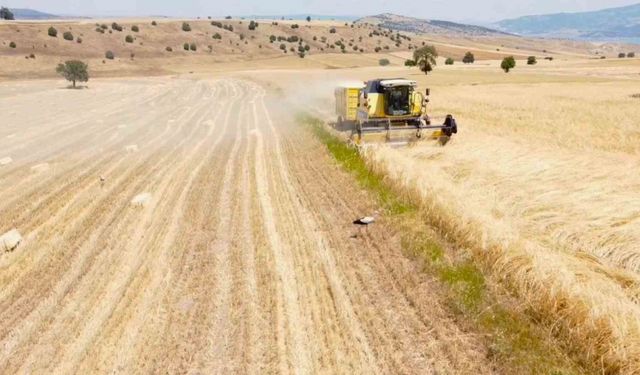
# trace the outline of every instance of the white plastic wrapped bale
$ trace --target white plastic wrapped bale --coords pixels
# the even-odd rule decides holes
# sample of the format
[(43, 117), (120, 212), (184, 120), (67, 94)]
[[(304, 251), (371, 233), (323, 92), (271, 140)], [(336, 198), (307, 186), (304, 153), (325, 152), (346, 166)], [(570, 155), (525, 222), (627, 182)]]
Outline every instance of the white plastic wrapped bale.
[(152, 197), (150, 193), (142, 193), (137, 195), (131, 200), (131, 204), (135, 206), (145, 207), (151, 200)]
[(0, 166), (4, 166), (9, 164), (13, 162), (13, 159), (10, 157), (2, 157), (4, 158), (0, 158)]
[(17, 229), (13, 229), (0, 236), (0, 248), (6, 252), (12, 251), (17, 248), (22, 240), (22, 236), (20, 234)]

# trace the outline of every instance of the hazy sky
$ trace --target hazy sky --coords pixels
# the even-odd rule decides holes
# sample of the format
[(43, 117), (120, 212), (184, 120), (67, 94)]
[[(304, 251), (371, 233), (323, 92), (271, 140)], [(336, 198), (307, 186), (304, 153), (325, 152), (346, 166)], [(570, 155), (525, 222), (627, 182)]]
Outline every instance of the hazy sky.
[(490, 21), (523, 15), (562, 12), (582, 11), (634, 4), (640, 0), (449, 0), (260, 0), (238, 0), (216, 1), (194, 0), (16, 0), (0, 0), (0, 4), (16, 8), (30, 8), (53, 13), (73, 15), (116, 15), (121, 16), (168, 15), (185, 17), (198, 16), (251, 15), (256, 14), (273, 15), (288, 14), (367, 15), (388, 12), (424, 18), (465, 21)]

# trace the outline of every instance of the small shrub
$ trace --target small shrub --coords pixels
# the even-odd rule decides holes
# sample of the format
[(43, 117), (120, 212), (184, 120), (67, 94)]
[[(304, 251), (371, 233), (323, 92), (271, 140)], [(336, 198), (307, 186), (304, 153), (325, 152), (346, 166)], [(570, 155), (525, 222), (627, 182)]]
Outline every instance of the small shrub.
[(137, 25), (133, 25), (131, 28), (132, 31), (135, 32), (139, 32), (139, 27)]
[(189, 51), (189, 43), (184, 43), (183, 45), (183, 49), (187, 51)]
[(197, 47), (195, 43), (191, 43), (189, 46), (189, 49), (192, 51), (197, 51)]
[(111, 29), (117, 31), (121, 32), (123, 31), (123, 27), (117, 23), (115, 22), (113, 22), (111, 26)]
[(182, 27), (182, 31), (186, 32), (190, 32), (192, 30), (190, 24), (186, 22), (183, 22)]
[(627, 53), (627, 58), (634, 58), (635, 56), (635, 52), (631, 52)]
[(329, 33), (333, 34), (336, 33), (336, 30), (333, 26), (331, 29), (330, 27)]
[(125, 42), (129, 43), (133, 43), (134, 41), (134, 40), (133, 36), (129, 35), (128, 34), (125, 38)]
[(108, 26), (105, 24), (101, 24), (100, 27), (101, 29), (106, 30), (108, 29)]
[(537, 60), (535, 56), (529, 56), (527, 60), (527, 64), (529, 65), (533, 65), (537, 64)]
[(113, 60), (115, 57), (114, 53), (111, 51), (107, 51), (105, 54), (105, 58), (111, 60)]
[(164, 49), (168, 52), (173, 52), (173, 51), (172, 47), (168, 46)]
[(222, 23), (218, 21), (213, 21), (212, 20), (211, 25), (216, 27), (221, 28), (223, 27)]
[(258, 22), (257, 24), (254, 20), (250, 21), (248, 28), (250, 30), (255, 30), (258, 26)]
[(77, 37), (76, 41), (79, 45), (80, 44), (83, 42), (83, 39), (80, 37)]
[(63, 33), (63, 39), (70, 41), (74, 40), (74, 36), (73, 35), (70, 31), (67, 31)]
[(51, 37), (57, 37), (57, 33), (58, 33), (57, 29), (55, 29), (52, 25), (48, 30), (48, 35)]
[(412, 67), (416, 66), (416, 62), (415, 61), (411, 59), (407, 59), (406, 61), (405, 59), (404, 65), (410, 67)]
[(640, 99), (640, 93), (636, 93), (638, 94), (633, 94), (629, 97), (636, 99)]
[(271, 35), (269, 38), (270, 42), (271, 43), (275, 42), (277, 38), (276, 37), (275, 35)]
[(379, 63), (380, 66), (386, 66), (390, 65), (390, 61), (388, 59), (384, 58), (382, 59), (380, 59), (378, 63)]
[(618, 56), (618, 58), (625, 58), (626, 56), (626, 54), (624, 53), (619, 53)]
[(157, 26), (157, 22), (155, 20), (151, 22), (152, 27), (153, 26)]
[(34, 59), (36, 58), (35, 54), (31, 53), (29, 56), (29, 58)]
[(469, 51), (465, 53), (465, 55), (462, 60), (464, 64), (471, 64), (475, 62), (475, 56)]
[(98, 26), (95, 30), (96, 32), (104, 34), (105, 31), (99, 27)]
[(282, 44), (280, 44), (279, 48), (284, 51), (286, 52), (286, 46), (283, 42)]
[(299, 28), (299, 25), (297, 24), (292, 24), (291, 27), (291, 29), (295, 29)]
[[(554, 58), (550, 56), (549, 57), (545, 57), (545, 60), (552, 61), (554, 60)], [(603, 55), (602, 57), (604, 57)]]
[(221, 40), (222, 38), (221, 34), (217, 33), (216, 33), (211, 37), (214, 39)]
[(382, 48), (380, 47), (375, 47), (374, 50), (376, 53), (380, 52)]
[(12, 41), (12, 42), (9, 43), (9, 47), (15, 49), (17, 47), (16, 43)]
[(504, 58), (501, 64), (501, 68), (507, 73), (516, 66), (516, 62), (513, 56), (509, 56)]
[(445, 60), (445, 65), (454, 65), (454, 59), (450, 57)]

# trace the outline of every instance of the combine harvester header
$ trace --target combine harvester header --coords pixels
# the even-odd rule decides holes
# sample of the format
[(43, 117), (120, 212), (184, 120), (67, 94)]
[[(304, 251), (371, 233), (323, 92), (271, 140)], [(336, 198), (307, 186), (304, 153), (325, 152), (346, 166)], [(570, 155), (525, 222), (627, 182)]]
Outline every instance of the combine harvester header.
[(453, 116), (448, 115), (442, 125), (432, 125), (431, 120), (427, 113), (427, 104), (429, 100), (429, 89), (425, 90), (425, 95), (417, 91), (417, 81), (398, 78), (396, 79), (377, 79), (365, 82), (363, 86), (338, 87), (335, 91), (337, 121), (334, 126), (338, 131), (350, 132), (350, 140), (358, 145), (385, 142), (402, 145), (422, 139), (436, 139), (445, 145), (453, 134), (457, 133), (457, 125)]

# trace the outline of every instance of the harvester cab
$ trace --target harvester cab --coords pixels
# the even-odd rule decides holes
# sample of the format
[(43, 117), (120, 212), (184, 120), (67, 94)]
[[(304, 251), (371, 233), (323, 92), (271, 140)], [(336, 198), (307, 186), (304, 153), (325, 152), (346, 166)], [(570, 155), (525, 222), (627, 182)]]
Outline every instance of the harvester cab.
[(445, 144), (453, 134), (457, 133), (457, 125), (455, 119), (449, 114), (442, 125), (432, 125), (427, 112), (430, 91), (426, 88), (425, 95), (417, 91), (417, 82), (405, 79), (376, 79), (366, 82), (361, 86), (340, 87), (335, 90), (337, 121), (335, 127), (338, 131), (350, 132), (350, 139), (358, 145), (369, 143), (389, 142), (397, 144), (405, 144), (409, 142), (424, 139), (437, 139)]

